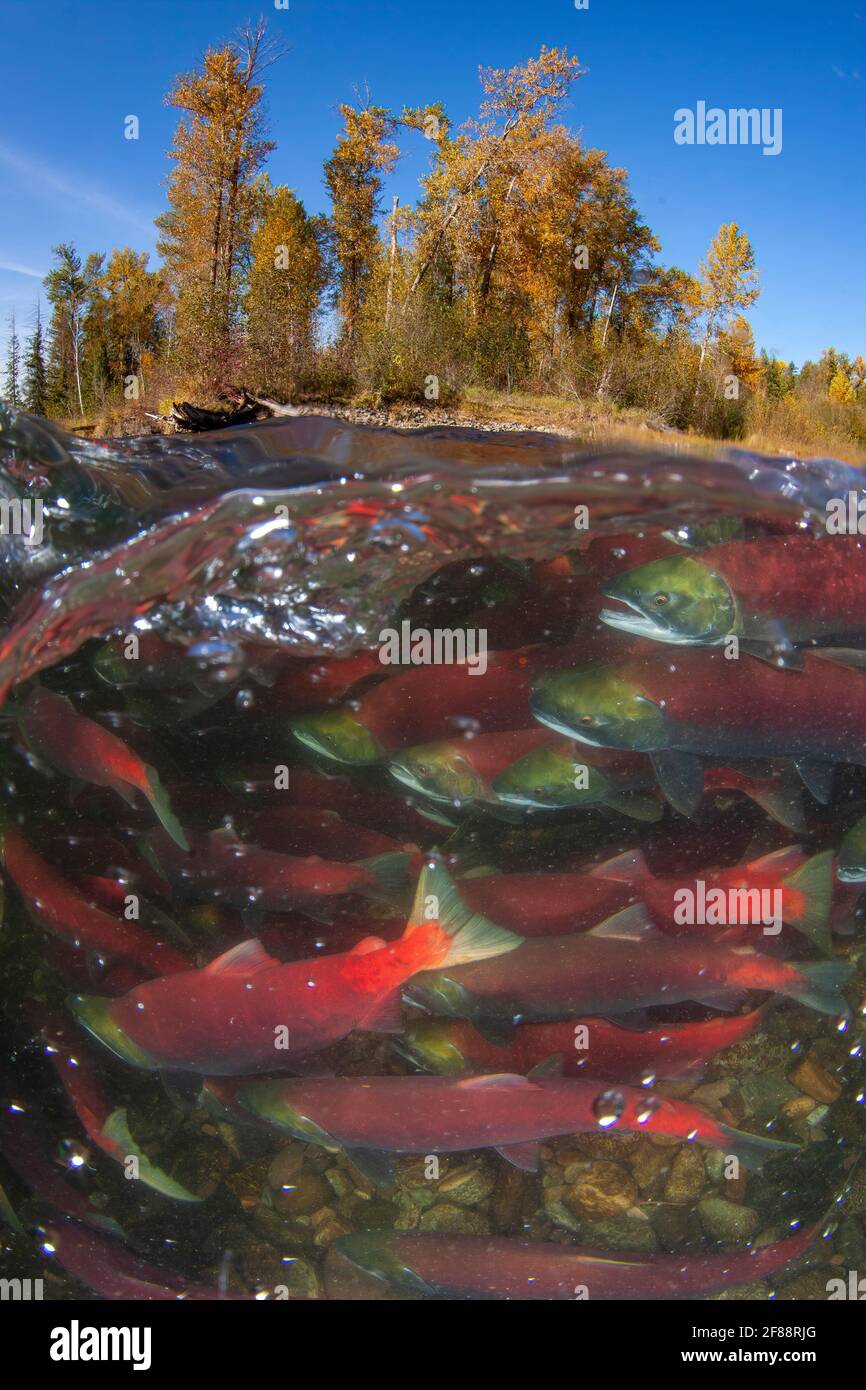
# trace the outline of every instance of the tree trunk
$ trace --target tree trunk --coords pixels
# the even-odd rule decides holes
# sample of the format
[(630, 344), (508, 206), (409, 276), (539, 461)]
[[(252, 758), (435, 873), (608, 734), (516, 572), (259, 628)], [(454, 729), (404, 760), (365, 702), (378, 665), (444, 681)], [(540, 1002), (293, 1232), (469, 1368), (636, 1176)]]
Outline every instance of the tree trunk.
[(393, 305), (393, 291), (397, 246), (397, 215), (399, 203), (399, 198), (394, 195), (391, 225), (391, 232), (389, 264), (384, 325), (386, 329), (389, 327)]

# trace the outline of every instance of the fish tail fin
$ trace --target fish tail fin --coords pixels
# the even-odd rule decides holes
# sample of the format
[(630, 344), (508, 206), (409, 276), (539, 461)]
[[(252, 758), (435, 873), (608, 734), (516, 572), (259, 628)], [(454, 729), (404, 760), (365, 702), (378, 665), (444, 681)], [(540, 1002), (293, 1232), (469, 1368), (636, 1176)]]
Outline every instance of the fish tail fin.
[(411, 877), (413, 862), (417, 856), (411, 851), (396, 850), (355, 861), (357, 867), (365, 869), (372, 874), (381, 893), (388, 898), (403, 898), (411, 887)]
[(168, 794), (155, 768), (147, 767), (147, 789), (145, 794), (161, 824), (173, 841), (185, 852), (189, 852), (189, 844), (180, 822), (172, 811)]
[(589, 872), (589, 876), (636, 884), (648, 875), (648, 866), (643, 852), (638, 849), (631, 849), (594, 866)]
[(797, 966), (803, 984), (787, 991), (792, 998), (823, 1013), (848, 1016), (851, 1010), (841, 990), (853, 972), (853, 966), (846, 962), (826, 961)]
[(803, 805), (802, 786), (799, 778), (789, 769), (785, 769), (780, 775), (767, 785), (763, 784), (750, 785), (743, 788), (744, 793), (762, 809), (771, 819), (798, 834), (806, 833), (807, 827)]
[(499, 955), (514, 949), (522, 943), (523, 938), (497, 925), (469, 908), (461, 898), (449, 874), (441, 863), (428, 860), (421, 872), (404, 938), (433, 923), (438, 926), (438, 937), (432, 952), (435, 959), (427, 959), (418, 966), (418, 970), (462, 964)]
[[(784, 920), (800, 931), (825, 953), (830, 953), (832, 941), (829, 923), (833, 891), (833, 852), (829, 850), (814, 856), (781, 883), (785, 899)], [(793, 904), (789, 908), (788, 903), (793, 899)]]
[(726, 1151), (735, 1157), (752, 1172), (760, 1172), (765, 1161), (782, 1153), (791, 1153), (800, 1151), (801, 1145), (743, 1131), (721, 1123), (719, 1129), (729, 1142)]

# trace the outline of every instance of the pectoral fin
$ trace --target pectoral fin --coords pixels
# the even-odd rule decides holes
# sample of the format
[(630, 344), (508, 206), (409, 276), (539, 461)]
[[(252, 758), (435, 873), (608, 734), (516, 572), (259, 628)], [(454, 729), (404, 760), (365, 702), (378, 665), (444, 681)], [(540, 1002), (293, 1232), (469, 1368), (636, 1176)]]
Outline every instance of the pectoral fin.
[(395, 1169), (393, 1159), (389, 1153), (379, 1150), (353, 1147), (345, 1149), (346, 1156), (363, 1175), (380, 1188), (389, 1188), (395, 1183)]
[(832, 799), (834, 770), (833, 764), (805, 759), (796, 761), (796, 768), (805, 786), (815, 799), (823, 805), (829, 804)]
[(651, 760), (660, 787), (670, 804), (681, 814), (691, 818), (697, 813), (704, 791), (703, 766), (700, 759), (692, 754), (675, 750), (660, 750), (651, 754)]
[(537, 1172), (539, 1165), (539, 1157), (540, 1145), (536, 1140), (527, 1142), (496, 1146), (497, 1152), (504, 1158), (518, 1168), (528, 1172)]
[(740, 650), (777, 668), (789, 670), (803, 670), (805, 665), (802, 651), (786, 641), (778, 641), (738, 638)]

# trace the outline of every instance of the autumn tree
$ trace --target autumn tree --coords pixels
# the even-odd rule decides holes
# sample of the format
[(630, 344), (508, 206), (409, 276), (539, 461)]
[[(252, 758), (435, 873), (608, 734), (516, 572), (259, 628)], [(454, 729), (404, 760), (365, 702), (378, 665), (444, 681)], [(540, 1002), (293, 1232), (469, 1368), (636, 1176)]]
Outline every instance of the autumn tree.
[(758, 278), (753, 249), (746, 235), (741, 232), (736, 222), (722, 225), (711, 243), (706, 261), (700, 264), (699, 279), (695, 283), (694, 308), (697, 315), (703, 319), (699, 376), (703, 366), (709, 345), (717, 331), (725, 326), (732, 314), (739, 310), (745, 310), (755, 302), (759, 295)]
[(255, 29), (244, 30), (237, 40), (207, 51), (199, 69), (178, 77), (166, 101), (182, 113), (169, 154), (175, 165), (168, 181), (169, 210), (156, 221), (161, 234), (157, 247), (165, 262), (167, 280), (176, 299), (176, 356), (181, 370), (194, 372), (207, 362), (216, 378), (228, 370), (233, 339), (240, 320), (252, 229), (258, 200), (261, 170), (274, 145), (267, 137), (263, 106), (262, 72), (281, 54), (276, 44), (267, 38), (263, 20)]
[(162, 337), (161, 312), (167, 302), (167, 289), (162, 271), (149, 271), (147, 253), (138, 253), (129, 247), (114, 250), (98, 278), (98, 292), (104, 308), (104, 329), (107, 357), (112, 381), (116, 384), (134, 383), (136, 392), (145, 390), (150, 369)]
[(328, 276), (327, 244), (328, 222), (323, 215), (309, 216), (301, 202), (288, 187), (267, 188), (262, 200), (260, 220), (252, 237), (249, 291), (247, 304), (248, 358), (260, 390), (289, 390), (300, 364), (307, 359), (314, 340), (315, 322)]
[(846, 405), (853, 404), (856, 398), (855, 389), (848, 372), (840, 365), (836, 371), (828, 386), (828, 397), (833, 403)]
[(325, 181), (332, 203), (331, 225), (337, 285), (337, 303), (341, 318), (343, 335), (351, 350), (355, 342), (359, 315), (373, 266), (381, 250), (376, 218), (381, 212), (382, 175), (393, 171), (400, 150), (391, 138), (395, 129), (395, 119), (383, 108), (368, 103), (359, 108), (344, 104), (339, 108), (343, 126), (333, 153), (324, 166)]
[(758, 386), (762, 378), (761, 364), (756, 355), (754, 336), (750, 325), (744, 317), (738, 316), (731, 323), (729, 329), (720, 331), (718, 335), (719, 347), (726, 359), (731, 372), (743, 386), (750, 390)]
[(14, 310), (10, 316), (5, 375), (3, 391), (4, 398), (11, 406), (17, 406), (21, 404), (21, 371), (20, 344), (17, 332)]
[(33, 332), (25, 345), (23, 361), (23, 372), (22, 397), (25, 408), (33, 414), (44, 416), (48, 413), (48, 384), (44, 335), (42, 327), (40, 307), (37, 303), (36, 318)]

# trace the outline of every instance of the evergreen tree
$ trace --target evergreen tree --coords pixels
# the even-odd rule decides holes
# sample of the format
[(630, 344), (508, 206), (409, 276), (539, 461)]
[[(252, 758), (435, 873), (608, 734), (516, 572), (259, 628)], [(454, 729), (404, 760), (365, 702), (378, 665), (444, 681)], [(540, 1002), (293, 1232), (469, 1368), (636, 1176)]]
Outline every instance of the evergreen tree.
[(33, 333), (26, 343), (23, 364), (24, 371), (23, 386), (23, 402), (27, 411), (44, 417), (48, 412), (48, 386), (44, 337), (41, 321), (41, 310), (37, 303), (37, 315)]
[(17, 334), (14, 310), (10, 318), (10, 333), (8, 345), (3, 396), (7, 403), (13, 406), (18, 406), (22, 403), (21, 398), (21, 373), (20, 344)]

